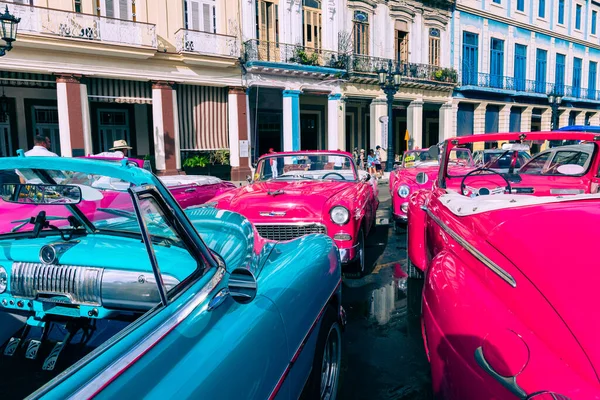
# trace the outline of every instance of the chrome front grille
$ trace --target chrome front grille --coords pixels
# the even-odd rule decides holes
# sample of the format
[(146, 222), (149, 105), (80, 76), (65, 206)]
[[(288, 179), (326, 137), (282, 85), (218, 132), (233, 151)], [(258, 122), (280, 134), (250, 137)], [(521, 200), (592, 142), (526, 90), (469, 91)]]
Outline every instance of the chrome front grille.
[(10, 290), (14, 296), (56, 302), (65, 302), (60, 297), (66, 297), (74, 304), (101, 305), (101, 283), (103, 268), (60, 265), (47, 265), (39, 263), (32, 263), (14, 262), (10, 276)]
[(257, 224), (256, 227), (261, 237), (271, 240), (280, 241), (286, 241), (295, 239), (305, 235), (318, 233), (325, 234), (327, 233), (326, 226), (319, 224), (264, 224)]

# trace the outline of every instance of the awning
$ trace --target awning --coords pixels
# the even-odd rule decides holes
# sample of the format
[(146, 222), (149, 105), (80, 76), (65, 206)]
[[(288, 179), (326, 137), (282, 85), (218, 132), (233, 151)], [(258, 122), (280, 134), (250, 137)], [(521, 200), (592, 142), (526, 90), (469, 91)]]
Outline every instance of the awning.
[(88, 97), (90, 101), (100, 102), (117, 103), (142, 104), (152, 104), (152, 87), (150, 82), (146, 81), (117, 80), (113, 79), (97, 78), (90, 78), (86, 80), (88, 91)]
[(14, 72), (0, 71), (0, 85), (8, 87), (9, 86), (26, 87), (49, 88), (56, 88), (56, 77), (49, 74), (36, 74), (21, 72)]

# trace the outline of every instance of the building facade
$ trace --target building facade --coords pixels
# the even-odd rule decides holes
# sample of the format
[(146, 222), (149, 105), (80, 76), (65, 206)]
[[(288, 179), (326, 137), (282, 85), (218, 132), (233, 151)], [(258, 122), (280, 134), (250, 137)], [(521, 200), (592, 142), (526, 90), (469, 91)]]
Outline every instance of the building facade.
[(0, 114), (0, 156), (14, 155), (18, 148), (32, 148), (34, 135), (40, 134), (50, 137), (54, 152), (64, 156), (77, 156), (107, 151), (116, 139), (125, 139), (133, 148), (132, 155), (152, 159), (158, 173), (177, 173), (181, 168), (181, 160), (187, 151), (225, 149), (230, 147), (229, 131), (230, 119), (236, 121), (238, 112), (246, 118), (246, 109), (238, 106), (237, 97), (246, 95), (242, 89), (238, 62), (240, 47), (239, 2), (226, 0), (16, 0), (10, 3), (0, 2), (0, 8), (8, 7), (10, 12), (21, 19), (18, 36), (12, 51), (0, 59), (0, 82), (5, 113)]
[(600, 4), (590, 0), (458, 0), (451, 24), (451, 32), (454, 44), (451, 56), (453, 66), (461, 72), (460, 85), (455, 92), (453, 104), (457, 115), (456, 134), (465, 135), (493, 132), (551, 130), (552, 108), (549, 102), (558, 97), (562, 99), (558, 112), (558, 126), (600, 124), (600, 94), (598, 82), (598, 64), (600, 60), (600, 39), (598, 29), (598, 16)]

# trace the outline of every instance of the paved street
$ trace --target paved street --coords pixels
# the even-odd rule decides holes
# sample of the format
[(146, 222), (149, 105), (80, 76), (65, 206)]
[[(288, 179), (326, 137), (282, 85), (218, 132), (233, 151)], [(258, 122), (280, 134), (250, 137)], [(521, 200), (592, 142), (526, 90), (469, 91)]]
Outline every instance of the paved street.
[(415, 400), (432, 399), (429, 367), (422, 343), (419, 319), (420, 304), (416, 301), (409, 304), (408, 297), (417, 298), (421, 289), (418, 282), (404, 278), (399, 266), (405, 269), (406, 251), (406, 235), (394, 233), (392, 227), (388, 225), (390, 198), (386, 183), (379, 186), (381, 203), (379, 208), (377, 229), (369, 237), (367, 251), (367, 264), (372, 266), (369, 274), (361, 279), (344, 279), (343, 302), (348, 315), (348, 324), (344, 339), (344, 351), (340, 395), (340, 399)]

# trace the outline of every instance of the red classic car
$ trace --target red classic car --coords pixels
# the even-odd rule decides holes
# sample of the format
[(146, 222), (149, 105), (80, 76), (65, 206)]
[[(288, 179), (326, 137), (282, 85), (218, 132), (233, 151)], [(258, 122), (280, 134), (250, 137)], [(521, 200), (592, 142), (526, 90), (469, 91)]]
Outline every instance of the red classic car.
[[(237, 188), (233, 183), (224, 181), (218, 178), (210, 176), (192, 175), (176, 175), (172, 176), (163, 176), (159, 178), (169, 189), (182, 208), (199, 205), (203, 204), (219, 194)], [(127, 158), (127, 162), (138, 167), (151, 171), (149, 160), (144, 160), (132, 158)], [(110, 162), (122, 162), (124, 158), (119, 158), (100, 156), (87, 156), (85, 158)]]
[[(413, 265), (425, 272), (422, 301), (422, 331), (427, 355), (430, 361), (433, 387), (436, 395), (446, 399), (600, 399), (600, 347), (598, 339), (600, 326), (597, 322), (597, 286), (600, 270), (595, 251), (598, 239), (594, 233), (600, 222), (600, 194), (590, 194), (592, 183), (598, 179), (598, 160), (581, 160), (582, 155), (570, 154), (557, 160), (558, 165), (545, 166), (536, 174), (520, 173), (513, 177), (495, 172), (469, 173), (459, 176), (448, 173), (448, 160), (452, 148), (478, 141), (482, 137), (462, 137), (446, 141), (439, 176), (432, 191), (418, 191), (409, 196), (408, 253)], [(574, 133), (564, 140), (586, 140), (585, 146), (593, 146), (593, 154), (598, 154), (599, 138), (586, 134)], [(516, 151), (525, 141), (541, 139), (549, 134), (527, 133), (516, 139), (510, 151)], [(465, 180), (473, 179), (467, 191), (458, 192), (450, 188), (465, 188)], [(588, 193), (569, 196), (561, 194), (574, 189)], [(565, 272), (566, 265), (577, 266), (577, 273)], [(529, 195), (515, 188), (532, 188)], [(557, 151), (572, 151), (571, 145)], [(495, 190), (500, 185), (505, 190)]]
[[(421, 149), (417, 150), (411, 150), (404, 153), (402, 164), (390, 174), (389, 184), (390, 192), (392, 199), (392, 214), (396, 228), (399, 223), (407, 222), (408, 196), (417, 190), (426, 189), (430, 190), (437, 177), (439, 169), (439, 162), (437, 157), (432, 157), (429, 153), (429, 149)], [(455, 148), (451, 155), (450, 165), (465, 168), (473, 167), (473, 161), (470, 150), (465, 148)]]
[(354, 264), (361, 273), (365, 268), (365, 238), (374, 226), (376, 212), (379, 202), (375, 194), (369, 174), (365, 174), (361, 177), (350, 154), (338, 151), (302, 151), (276, 153), (263, 156), (259, 159), (253, 181), (249, 185), (221, 194), (206, 205), (238, 212), (246, 217), (254, 224), (262, 237), (273, 240), (285, 241), (313, 233), (324, 233), (331, 237), (338, 247), (341, 260), (344, 265)]

